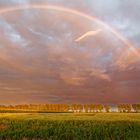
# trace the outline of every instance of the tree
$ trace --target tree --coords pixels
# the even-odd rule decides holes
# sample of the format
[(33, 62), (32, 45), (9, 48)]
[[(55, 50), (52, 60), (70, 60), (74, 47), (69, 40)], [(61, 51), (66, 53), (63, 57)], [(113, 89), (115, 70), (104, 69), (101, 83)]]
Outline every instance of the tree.
[(87, 114), (88, 111), (88, 105), (86, 104), (84, 104), (84, 109)]
[(102, 112), (103, 108), (103, 105), (101, 104), (96, 104), (94, 105), (95, 109), (95, 112)]
[(126, 112), (131, 112), (132, 108), (131, 104), (126, 104), (125, 106)]
[(98, 104), (98, 108), (101, 113), (103, 109), (103, 105), (102, 104)]
[(135, 112), (140, 112), (140, 104), (132, 104), (132, 107)]
[(108, 105), (104, 105), (104, 108), (106, 112), (110, 112), (110, 106)]
[(77, 112), (78, 110), (78, 105), (77, 104), (73, 104), (71, 105), (73, 112)]
[(95, 112), (95, 104), (90, 104), (90, 108), (91, 112)]
[(119, 104), (118, 107), (119, 112), (131, 112), (132, 109), (131, 104)]

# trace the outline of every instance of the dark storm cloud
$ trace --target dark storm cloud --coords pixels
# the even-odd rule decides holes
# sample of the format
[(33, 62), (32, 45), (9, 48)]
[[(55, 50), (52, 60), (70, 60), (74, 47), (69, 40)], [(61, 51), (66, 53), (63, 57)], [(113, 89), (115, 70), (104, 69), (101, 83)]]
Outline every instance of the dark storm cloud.
[[(0, 100), (3, 103), (34, 103), (57, 102), (98, 102), (107, 103), (130, 102), (138, 102), (140, 97), (140, 87), (139, 89), (140, 81), (139, 73), (140, 71), (140, 60), (131, 49), (116, 36), (102, 26), (80, 17), (73, 15), (68, 15), (62, 12), (39, 10), (28, 10), (6, 13), (0, 16)], [(116, 29), (132, 42), (134, 50), (139, 53), (140, 51), (138, 38), (140, 37), (139, 20), (140, 13), (139, 15), (140, 1), (131, 2), (133, 1), (109, 0), (105, 2), (102, 0), (97, 1), (93, 0), (84, 1), (84, 0), (36, 0), (0, 0), (0, 7), (3, 8), (9, 6), (37, 3), (42, 4), (46, 3), (58, 5), (79, 10), (91, 15), (98, 17)], [(98, 30), (96, 29), (101, 29), (100, 33), (94, 36), (88, 36), (79, 42), (74, 42), (78, 37), (89, 31)]]

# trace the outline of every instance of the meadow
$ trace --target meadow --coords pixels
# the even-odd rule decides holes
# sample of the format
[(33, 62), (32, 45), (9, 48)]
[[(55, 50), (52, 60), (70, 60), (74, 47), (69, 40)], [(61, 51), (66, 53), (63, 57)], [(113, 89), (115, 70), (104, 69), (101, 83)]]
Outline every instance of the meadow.
[(140, 113), (1, 113), (0, 116), (0, 140), (54, 140), (140, 140)]

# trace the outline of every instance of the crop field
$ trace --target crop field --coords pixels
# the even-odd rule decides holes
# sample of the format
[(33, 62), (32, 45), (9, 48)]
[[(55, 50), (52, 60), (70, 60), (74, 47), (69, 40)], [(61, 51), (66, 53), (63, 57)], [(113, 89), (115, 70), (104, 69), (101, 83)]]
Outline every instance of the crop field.
[(1, 113), (0, 116), (0, 140), (140, 140), (140, 113)]

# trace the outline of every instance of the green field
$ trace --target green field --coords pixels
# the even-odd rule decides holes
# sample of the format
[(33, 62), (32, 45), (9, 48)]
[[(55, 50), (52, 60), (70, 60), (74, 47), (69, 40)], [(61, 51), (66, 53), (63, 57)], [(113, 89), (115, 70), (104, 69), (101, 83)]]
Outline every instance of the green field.
[(140, 113), (1, 113), (0, 116), (0, 140), (12, 140), (28, 140), (26, 139), (33, 140), (87, 140), (140, 140)]

